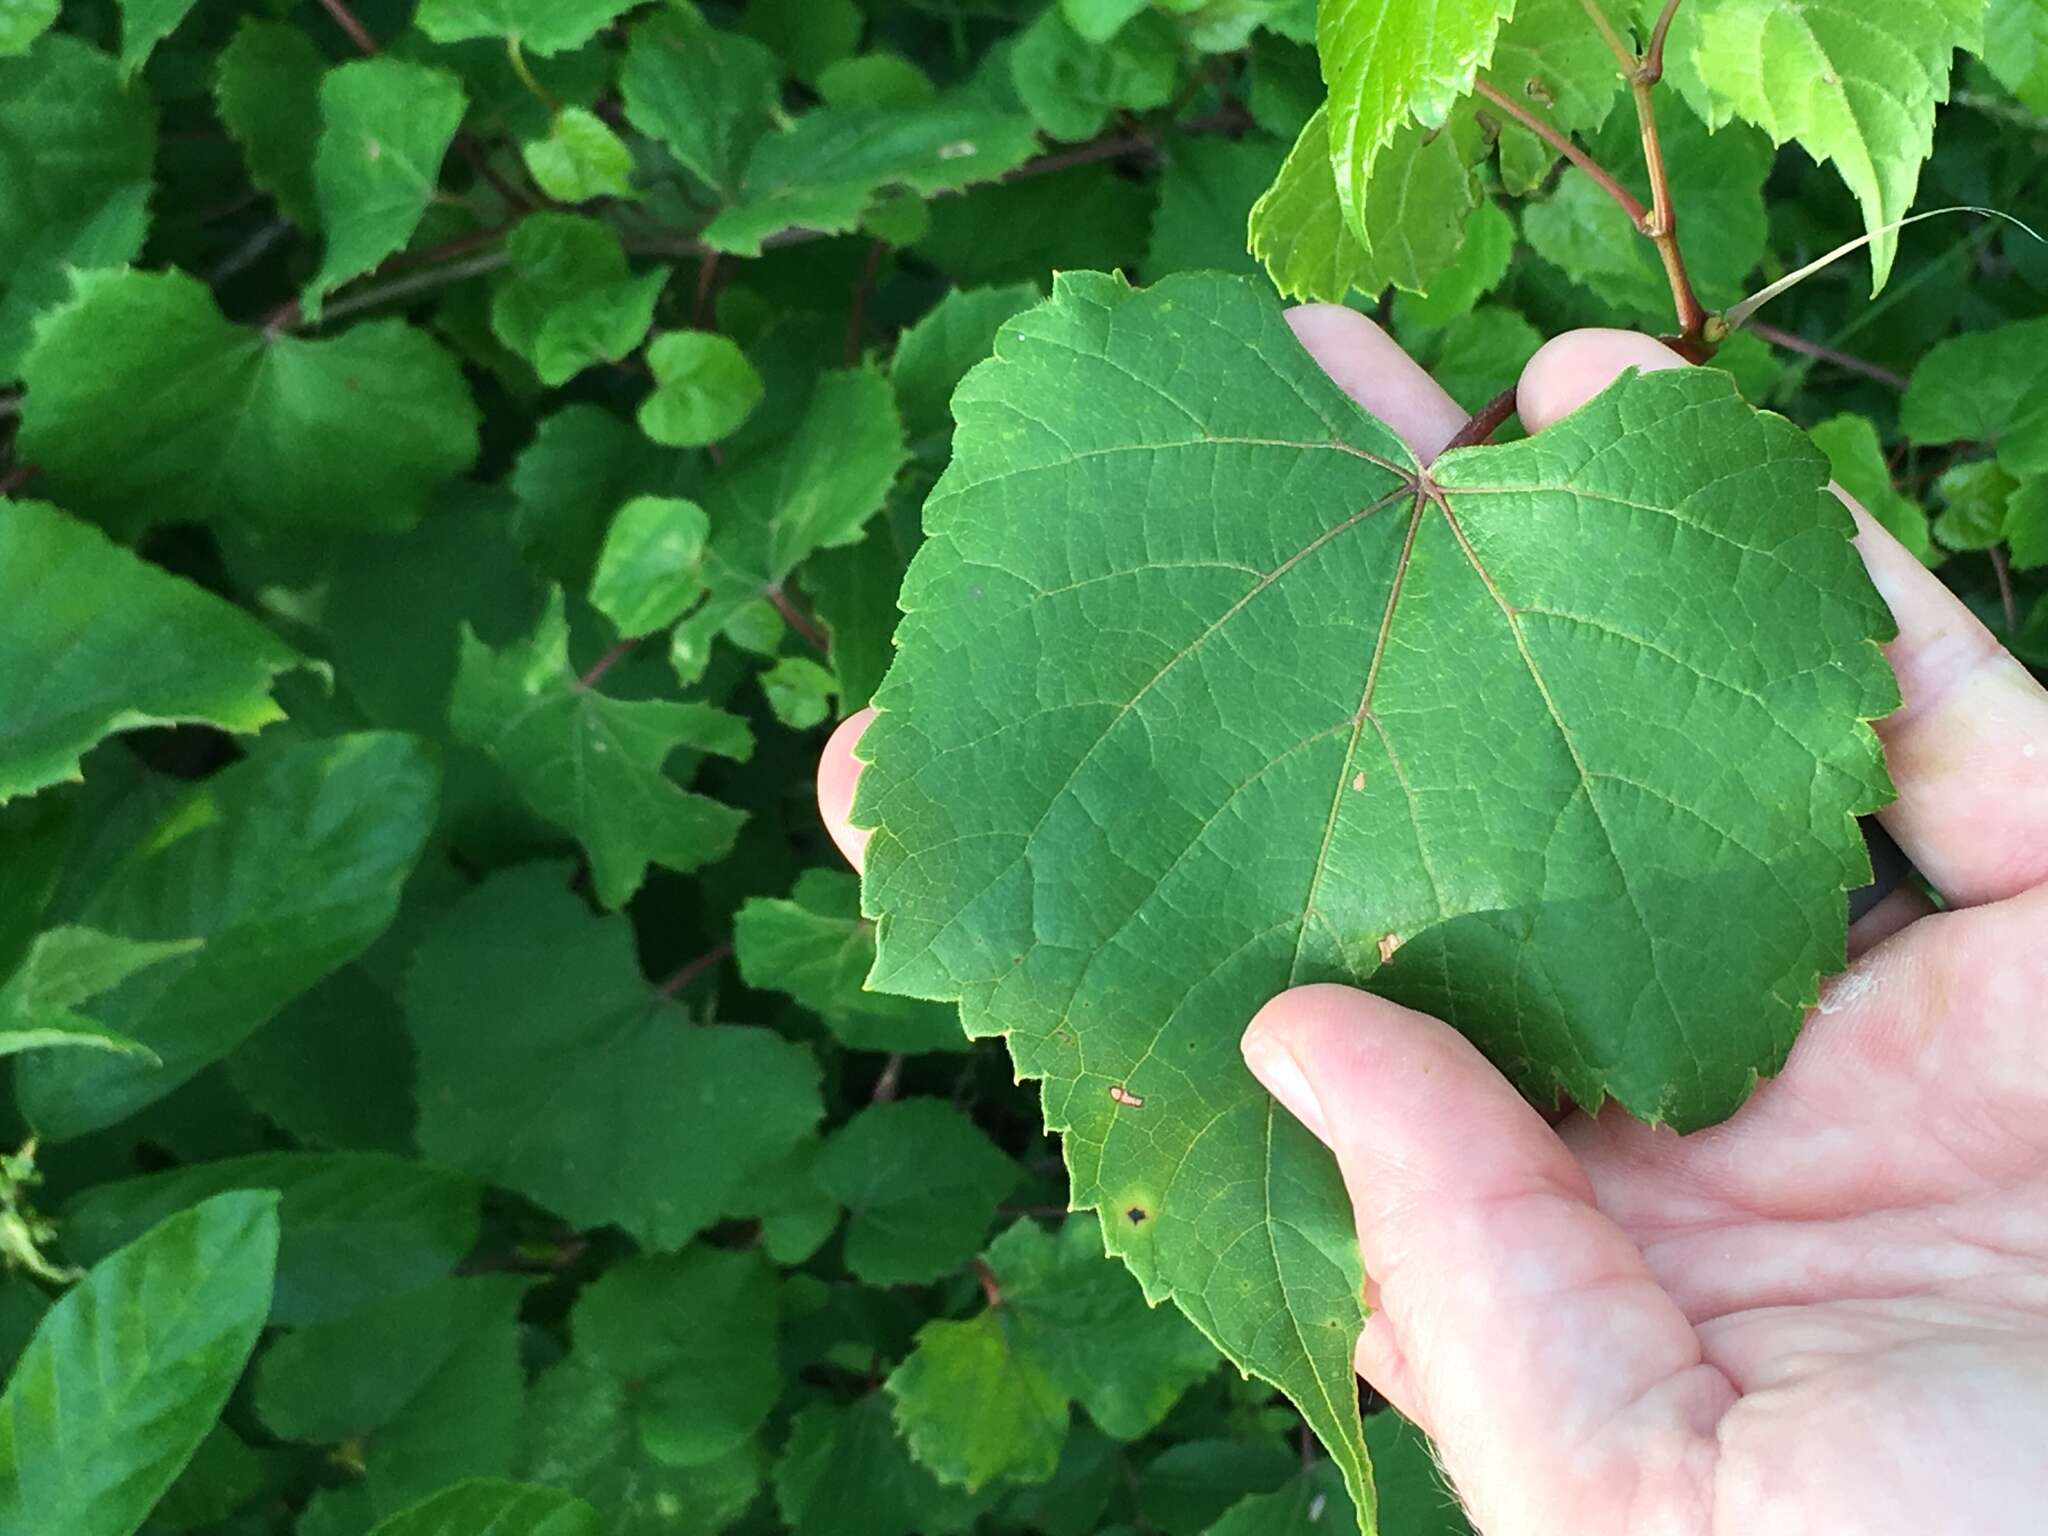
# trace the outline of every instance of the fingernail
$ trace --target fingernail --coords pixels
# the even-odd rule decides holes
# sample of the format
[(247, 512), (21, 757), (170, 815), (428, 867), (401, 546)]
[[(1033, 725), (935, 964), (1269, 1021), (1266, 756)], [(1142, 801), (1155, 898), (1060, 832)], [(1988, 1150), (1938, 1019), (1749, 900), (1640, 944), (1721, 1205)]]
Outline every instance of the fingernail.
[(1280, 1040), (1255, 1028), (1246, 1037), (1241, 1047), (1244, 1059), (1255, 1077), (1290, 1113), (1327, 1146), (1332, 1141), (1321, 1103), (1297, 1059)]

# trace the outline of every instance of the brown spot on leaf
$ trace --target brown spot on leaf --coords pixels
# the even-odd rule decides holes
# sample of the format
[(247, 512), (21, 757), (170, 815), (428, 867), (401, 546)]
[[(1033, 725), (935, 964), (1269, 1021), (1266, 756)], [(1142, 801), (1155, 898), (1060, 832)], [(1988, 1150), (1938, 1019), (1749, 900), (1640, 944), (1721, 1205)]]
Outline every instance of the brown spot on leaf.
[(1388, 963), (1404, 941), (1398, 934), (1389, 933), (1382, 936), (1378, 942), (1379, 957), (1382, 964)]
[(1122, 1084), (1114, 1084), (1109, 1090), (1110, 1098), (1118, 1104), (1135, 1109), (1144, 1107), (1145, 1098), (1129, 1093)]
[(1359, 771), (1354, 776), (1351, 782), (1351, 789), (1355, 792), (1362, 792), (1366, 786), (1366, 776), (1363, 771)]
[(1149, 1218), (1149, 1213), (1141, 1206), (1133, 1205), (1126, 1210), (1125, 1214), (1127, 1219), (1134, 1227), (1140, 1225)]

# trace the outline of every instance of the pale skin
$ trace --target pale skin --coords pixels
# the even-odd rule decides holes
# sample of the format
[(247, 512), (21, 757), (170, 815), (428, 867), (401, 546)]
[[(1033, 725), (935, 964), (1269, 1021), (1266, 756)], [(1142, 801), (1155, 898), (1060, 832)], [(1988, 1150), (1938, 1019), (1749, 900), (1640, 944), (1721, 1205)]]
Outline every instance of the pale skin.
[[(1879, 728), (1900, 796), (1882, 820), (1952, 910), (1937, 914), (1917, 891), (1896, 892), (1852, 930), (1850, 968), (1828, 982), (1785, 1069), (1724, 1125), (1683, 1138), (1610, 1110), (1549, 1125), (1463, 1038), (1438, 1021), (1344, 986), (1309, 986), (1276, 997), (1249, 1023), (1242, 1052), (1258, 1080), (1334, 1152), (1351, 1195), (1374, 1309), (1356, 1351), (1359, 1372), (1433, 1436), (1442, 1464), (1484, 1536), (1936, 1536), (2016, 1536), (2048, 1529), (2048, 695), (1931, 573), (1858, 510), (1858, 546), (1902, 633), (1888, 649), (1905, 704)], [(1388, 337), (1351, 310), (1310, 305), (1289, 320), (1324, 370), (1428, 460), (1448, 442), (1465, 415)], [(1547, 343), (1520, 376), (1521, 419), (1540, 432), (1629, 367), (1684, 366), (1656, 341), (1621, 331), (1576, 331)], [(867, 836), (847, 823), (866, 711), (843, 724), (822, 755), (817, 793), (828, 829), (858, 867)]]

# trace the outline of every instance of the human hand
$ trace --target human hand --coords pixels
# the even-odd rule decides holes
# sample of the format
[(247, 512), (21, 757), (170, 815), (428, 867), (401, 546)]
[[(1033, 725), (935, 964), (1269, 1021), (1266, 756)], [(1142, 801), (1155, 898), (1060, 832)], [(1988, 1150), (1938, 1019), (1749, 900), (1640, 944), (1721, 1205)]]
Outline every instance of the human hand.
[[(1900, 795), (1883, 821), (1954, 910), (1935, 916), (1915, 891), (1896, 892), (1851, 931), (1852, 967), (1829, 984), (1784, 1070), (1726, 1124), (1682, 1139), (1612, 1111), (1551, 1126), (1459, 1035), (1438, 1021), (1348, 987), (1310, 986), (1279, 996), (1253, 1020), (1243, 1047), (1253, 1073), (1336, 1154), (1353, 1201), (1374, 1310), (1357, 1350), (1360, 1373), (1430, 1434), (1477, 1527), (1491, 1536), (1671, 1536), (2035, 1531), (2048, 1510), (2048, 766), (2048, 696), (1941, 584), (1859, 510), (1859, 547), (1902, 632), (1889, 652), (1906, 702), (1880, 729)], [(1465, 414), (1369, 320), (1320, 305), (1290, 319), (1325, 370), (1428, 460), (1462, 424)], [(1583, 331), (1555, 339), (1528, 364), (1517, 390), (1523, 422), (1538, 431), (1604, 387), (1621, 368), (1683, 365), (1658, 343), (1625, 332)], [(838, 846), (858, 866), (867, 836), (848, 825), (864, 711), (839, 728), (819, 764), (819, 803)]]

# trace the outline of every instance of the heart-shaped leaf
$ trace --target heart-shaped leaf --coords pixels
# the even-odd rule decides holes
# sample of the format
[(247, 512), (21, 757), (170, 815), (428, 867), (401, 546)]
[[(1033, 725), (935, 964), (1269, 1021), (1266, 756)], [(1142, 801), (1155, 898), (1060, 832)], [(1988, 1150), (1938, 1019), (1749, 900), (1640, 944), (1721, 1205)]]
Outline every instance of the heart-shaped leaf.
[(1316, 368), (1267, 294), (1245, 280), (1196, 274), (1135, 292), (1117, 278), (1079, 272), (1010, 326), (955, 396), (955, 458), (924, 509), (928, 537), (904, 584), (897, 661), (878, 695), (855, 820), (870, 827), (864, 905), (879, 921), (876, 987), (959, 1002), (970, 1035), (1006, 1034), (1021, 1074), (1042, 1079), (1047, 1125), (1063, 1134), (1075, 1205), (1092, 1207), (1153, 1298), (1169, 1294), (1237, 1363), (1287, 1390), (1346, 1465), (1361, 1509), (1372, 1508), (1350, 1370), (1362, 1275), (1348, 1207), (1327, 1156), (1244, 1072), (1236, 1042), (1255, 1008), (1290, 984), (1361, 983), (1451, 1020), (1531, 1094), (1619, 1099), (1639, 1114), (1689, 1128), (1727, 1115), (1785, 1056), (1821, 975), (1843, 963), (1846, 887), (1868, 876), (1855, 820), (1890, 794), (1871, 720), (1898, 697), (1878, 646), (1890, 623), (1857, 558), (1822, 455), (1784, 419), (1750, 409), (1712, 369), (1628, 376), (1537, 439), (1449, 452), (1428, 468)]

